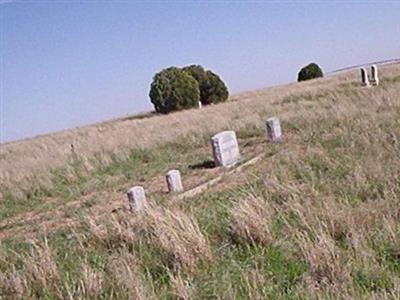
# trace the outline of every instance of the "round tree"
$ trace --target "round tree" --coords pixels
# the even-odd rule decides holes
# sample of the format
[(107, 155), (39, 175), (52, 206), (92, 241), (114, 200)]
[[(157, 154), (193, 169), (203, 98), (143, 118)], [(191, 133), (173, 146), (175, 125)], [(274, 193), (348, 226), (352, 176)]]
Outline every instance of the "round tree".
[(200, 100), (200, 94), (198, 82), (189, 74), (178, 68), (174, 67), (170, 67), (161, 71), (154, 76), (149, 95), (152, 102), (155, 108), (156, 112), (163, 113), (168, 113), (172, 111), (185, 109), (193, 107), (197, 107)]
[(203, 105), (209, 105), (207, 104), (222, 102), (227, 100), (229, 95), (228, 90), (225, 84), (218, 75), (210, 71), (206, 71), (202, 66), (198, 65), (193, 65), (182, 68), (184, 71), (188, 73), (195, 78), (199, 85), (200, 93), (200, 100)]
[(225, 84), (218, 75), (212, 72), (213, 71), (208, 71), (206, 72), (207, 78), (207, 85), (204, 91), (204, 104), (209, 104), (213, 103), (224, 102), (228, 99), (229, 93), (227, 88)]
[(191, 65), (183, 68), (181, 69), (191, 75), (198, 83), (200, 92), (200, 100), (204, 105), (204, 92), (208, 84), (208, 81), (205, 69), (202, 66), (198, 65)]
[(315, 63), (311, 63), (301, 69), (298, 74), (298, 80), (299, 82), (316, 78), (323, 77), (323, 73), (320, 67)]

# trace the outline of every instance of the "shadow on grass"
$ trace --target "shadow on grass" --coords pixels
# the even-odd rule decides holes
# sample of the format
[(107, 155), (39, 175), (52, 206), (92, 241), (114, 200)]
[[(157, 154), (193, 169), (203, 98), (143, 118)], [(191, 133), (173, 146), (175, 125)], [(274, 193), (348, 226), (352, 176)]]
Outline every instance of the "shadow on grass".
[(209, 169), (214, 168), (216, 167), (214, 161), (210, 160), (205, 160), (201, 162), (196, 164), (189, 165), (189, 169)]

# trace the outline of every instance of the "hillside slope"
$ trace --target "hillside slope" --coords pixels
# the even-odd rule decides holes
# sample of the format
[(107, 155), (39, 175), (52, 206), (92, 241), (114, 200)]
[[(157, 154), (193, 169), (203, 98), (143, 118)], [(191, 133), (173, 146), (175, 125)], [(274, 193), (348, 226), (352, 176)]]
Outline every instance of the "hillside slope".
[[(150, 118), (127, 118), (59, 132), (1, 145), (0, 162), (1, 166), (0, 175), (1, 190), (8, 189), (24, 191), (31, 188), (33, 179), (45, 187), (50, 187), (52, 178), (51, 173), (54, 168), (64, 166), (74, 160), (75, 156), (84, 161), (88, 168), (101, 164), (107, 164), (112, 157), (126, 158), (132, 149), (149, 149), (158, 144), (176, 141), (186, 137), (208, 136), (216, 132), (227, 128), (238, 129), (248, 126), (263, 127), (265, 117), (271, 114), (279, 114), (281, 118), (288, 119), (296, 112), (278, 104), (286, 98), (301, 93), (317, 94), (332, 91), (345, 82), (358, 82), (359, 74), (358, 70), (309, 82), (297, 83), (234, 95), (231, 100), (236, 101), (235, 106), (230, 102), (211, 107), (206, 107), (201, 110), (192, 110), (180, 112), (164, 116), (154, 116)], [(399, 64), (382, 67), (383, 76), (395, 76), (399, 68)], [(71, 151), (71, 144), (75, 146)]]
[[(400, 64), (380, 68), (381, 85), (373, 88), (361, 88), (357, 71), (308, 82), (241, 94), (222, 105), (145, 119), (119, 120), (2, 146), (1, 176), (3, 199), (0, 204), (0, 298), (135, 299), (269, 299), (400, 299)], [(257, 156), (262, 159), (235, 172), (212, 167), (209, 136), (225, 129), (236, 129), (244, 163)], [(186, 190), (218, 177), (220, 181), (201, 194), (182, 199), (167, 193), (164, 176), (171, 167), (181, 170)], [(140, 215), (128, 211), (125, 191), (135, 183), (144, 186), (151, 207)], [(271, 116), (279, 116), (285, 137), (282, 143), (270, 143), (265, 136), (265, 119)], [(69, 148), (74, 142), (74, 154)]]

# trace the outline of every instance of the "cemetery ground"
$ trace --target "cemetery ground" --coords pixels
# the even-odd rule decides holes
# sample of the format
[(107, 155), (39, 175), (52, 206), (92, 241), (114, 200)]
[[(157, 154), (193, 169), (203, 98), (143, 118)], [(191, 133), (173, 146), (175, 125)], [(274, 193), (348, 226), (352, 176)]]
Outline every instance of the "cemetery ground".
[[(400, 299), (400, 64), (380, 67), (380, 86), (361, 88), (358, 71), (297, 84), (241, 94), (224, 104), (160, 117), (121, 120), (7, 145), (2, 150), (2, 199), (0, 203), (0, 298), (139, 299), (372, 299)], [(222, 130), (235, 130), (243, 160), (238, 166), (260, 154), (262, 159), (235, 172), (212, 166), (210, 136)], [(189, 198), (179, 199), (177, 194), (168, 194), (164, 174), (171, 169), (180, 169), (185, 191), (220, 175), (221, 180), (202, 193)], [(150, 207), (139, 213), (129, 211), (125, 192), (135, 184), (145, 188)], [(266, 137), (265, 120), (273, 116), (280, 117), (283, 134), (282, 143), (271, 143)], [(75, 136), (76, 151), (68, 157), (42, 153), (46, 150), (56, 154), (69, 149), (70, 135)], [(16, 167), (27, 166), (23, 169), (12, 169), (12, 158)], [(136, 148), (125, 149), (129, 143)]]

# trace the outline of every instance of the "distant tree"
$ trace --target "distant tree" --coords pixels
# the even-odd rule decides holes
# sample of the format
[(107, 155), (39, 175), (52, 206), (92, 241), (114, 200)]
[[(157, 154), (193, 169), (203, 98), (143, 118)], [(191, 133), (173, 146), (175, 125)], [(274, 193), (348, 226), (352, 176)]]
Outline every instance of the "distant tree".
[(323, 73), (320, 67), (315, 63), (311, 63), (301, 69), (298, 74), (298, 82), (312, 79), (316, 78), (323, 77)]
[(199, 85), (200, 93), (200, 100), (203, 105), (207, 105), (213, 103), (223, 102), (227, 100), (229, 95), (228, 89), (225, 84), (219, 76), (211, 71), (206, 71), (202, 66), (198, 65), (191, 65), (183, 68), (183, 70), (187, 72), (196, 79)]
[(200, 100), (203, 104), (204, 95), (204, 91), (207, 87), (208, 85), (207, 81), (208, 81), (205, 69), (200, 65), (191, 65), (183, 68), (181, 69), (191, 75), (198, 83), (200, 92)]
[(172, 111), (185, 109), (193, 107), (197, 107), (200, 100), (200, 92), (198, 82), (189, 74), (181, 69), (175, 67), (171, 67), (158, 72), (153, 78), (149, 94), (151, 101), (155, 108), (156, 112), (163, 113), (168, 113)]
[(229, 93), (227, 88), (225, 84), (218, 75), (212, 72), (212, 71), (208, 71), (206, 72), (208, 80), (208, 84), (204, 92), (204, 104), (209, 104), (213, 103), (224, 102), (228, 99)]

